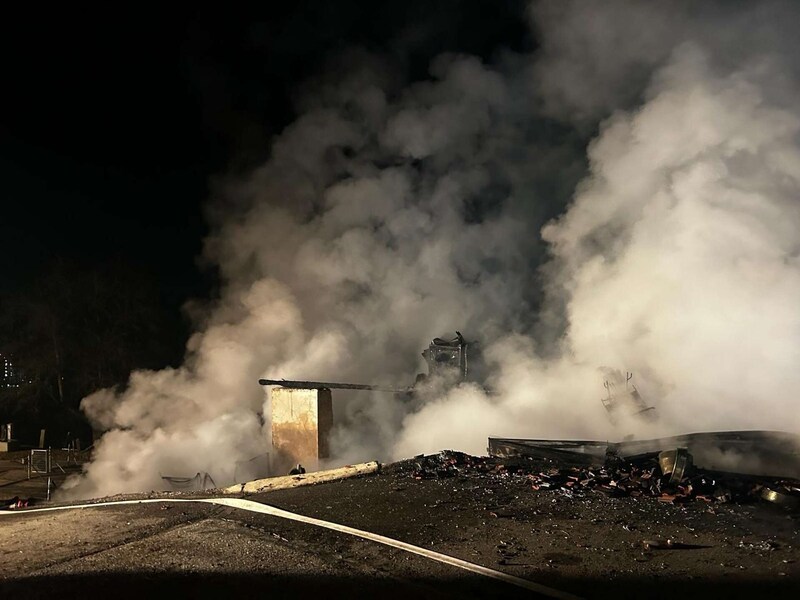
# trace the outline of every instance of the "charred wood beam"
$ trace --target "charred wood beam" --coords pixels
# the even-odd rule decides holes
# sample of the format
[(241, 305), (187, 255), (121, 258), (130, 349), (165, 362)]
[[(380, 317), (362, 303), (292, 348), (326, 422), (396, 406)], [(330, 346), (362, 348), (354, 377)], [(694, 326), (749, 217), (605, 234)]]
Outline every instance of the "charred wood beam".
[(300, 389), (337, 389), (360, 390), (400, 394), (404, 394), (412, 392), (413, 388), (395, 388), (375, 385), (347, 383), (310, 381), (259, 379), (259, 384), (266, 386), (279, 386), (287, 388)]

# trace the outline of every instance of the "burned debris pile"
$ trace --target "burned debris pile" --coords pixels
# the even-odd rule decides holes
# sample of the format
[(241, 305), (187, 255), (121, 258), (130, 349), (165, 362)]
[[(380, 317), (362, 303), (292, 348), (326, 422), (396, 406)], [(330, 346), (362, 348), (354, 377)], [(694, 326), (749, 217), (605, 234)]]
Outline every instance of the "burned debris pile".
[(27, 499), (20, 498), (19, 496), (15, 496), (15, 497), (7, 499), (0, 499), (0, 510), (14, 510), (19, 509), (26, 508), (30, 506), (34, 503), (34, 500), (29, 498)]
[(611, 450), (600, 460), (592, 455), (546, 447), (541, 456), (529, 455), (476, 457), (453, 451), (443, 451), (435, 455), (421, 456), (396, 464), (397, 472), (418, 480), (457, 477), (481, 477), (498, 478), (527, 487), (533, 491), (551, 493), (571, 498), (600, 493), (613, 497), (645, 497), (672, 504), (696, 501), (712, 504), (767, 501), (791, 510), (800, 509), (800, 480), (749, 475), (697, 468), (693, 463), (692, 455), (684, 448), (623, 457)]
[[(488, 457), (479, 457), (450, 450), (444, 450), (437, 454), (431, 455), (420, 455), (408, 460), (397, 463), (394, 466), (397, 472), (408, 475), (417, 480), (486, 474), (506, 477), (512, 474), (525, 474), (524, 466), (517, 469)], [(523, 464), (527, 462), (523, 459), (510, 462)]]

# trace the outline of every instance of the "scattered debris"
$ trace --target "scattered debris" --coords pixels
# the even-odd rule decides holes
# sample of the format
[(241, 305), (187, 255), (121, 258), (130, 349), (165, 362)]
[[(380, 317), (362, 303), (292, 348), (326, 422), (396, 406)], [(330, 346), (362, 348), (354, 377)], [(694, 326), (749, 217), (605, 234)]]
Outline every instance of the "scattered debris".
[(169, 485), (172, 490), (203, 490), (216, 488), (216, 485), (211, 476), (206, 472), (198, 472), (194, 477), (184, 477), (162, 476), (162, 480)]
[[(775, 479), (730, 473), (698, 470), (693, 466), (692, 455), (684, 448), (623, 458), (613, 453), (608, 453), (601, 464), (569, 464), (572, 453), (547, 446), (543, 456), (528, 456), (506, 457), (501, 461), (496, 457), (477, 457), (453, 451), (444, 451), (434, 455), (420, 455), (406, 462), (406, 472), (416, 480), (468, 476), (478, 474), (504, 478), (514, 477), (534, 491), (550, 492), (570, 498), (583, 497), (588, 493), (597, 492), (611, 496), (650, 497), (669, 504), (697, 501), (713, 504), (755, 502), (761, 499), (789, 508), (800, 508), (800, 481)], [(489, 515), (498, 518), (513, 516), (487, 507)], [(587, 456), (578, 455), (581, 463)]]
[(669, 484), (678, 484), (684, 477), (684, 475), (691, 466), (692, 461), (691, 456), (686, 448), (679, 448), (659, 453), (658, 458), (662, 474), (670, 476)]
[(26, 508), (33, 503), (33, 499), (22, 499), (18, 496), (12, 497), (14, 498), (4, 500), (0, 500), (0, 510), (14, 510), (22, 508)]
[(704, 545), (680, 543), (670, 539), (657, 539), (655, 540), (643, 540), (642, 544), (643, 544), (645, 550), (679, 550), (707, 548), (711, 546)]
[(764, 552), (768, 553), (774, 551), (779, 548), (779, 544), (772, 540), (764, 540), (764, 541), (752, 543), (747, 543), (741, 540), (738, 545), (739, 548), (759, 552)]
[[(428, 347), (421, 353), (428, 366), (428, 376), (442, 375), (454, 381), (468, 381), (468, 351), (475, 343), (467, 342), (461, 333), (456, 330), (456, 337), (451, 339), (434, 338)], [(418, 375), (417, 382), (425, 378)], [(470, 351), (470, 360), (473, 355)]]
[(800, 488), (797, 484), (781, 483), (780, 482), (775, 485), (770, 487), (764, 486), (761, 491), (761, 498), (767, 501), (784, 507), (788, 509), (795, 509), (800, 507)]
[(734, 473), (779, 479), (800, 479), (800, 436), (781, 431), (729, 431), (725, 432), (702, 432), (656, 439), (636, 440), (627, 439), (619, 442), (598, 441), (489, 438), (488, 450), (490, 455), (495, 457), (526, 456), (542, 458), (557, 458), (570, 465), (592, 465), (603, 464), (606, 454), (613, 454), (623, 459), (632, 461), (647, 454), (657, 455), (662, 451), (683, 448), (692, 456), (694, 466), (701, 470)]
[(489, 473), (500, 475), (508, 475), (508, 470), (505, 465), (496, 463), (485, 457), (478, 457), (454, 451), (443, 451), (435, 455), (418, 455), (411, 461), (411, 476), (415, 479), (426, 479), (452, 477), (470, 472)]

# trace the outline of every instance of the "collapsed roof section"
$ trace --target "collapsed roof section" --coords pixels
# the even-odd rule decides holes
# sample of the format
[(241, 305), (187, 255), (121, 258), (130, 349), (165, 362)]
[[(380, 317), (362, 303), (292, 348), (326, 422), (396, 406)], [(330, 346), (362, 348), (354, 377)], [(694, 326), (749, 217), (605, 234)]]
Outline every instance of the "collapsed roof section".
[(568, 464), (581, 465), (603, 464), (607, 457), (614, 456), (627, 460), (641, 456), (684, 447), (692, 455), (694, 465), (707, 470), (768, 477), (788, 477), (800, 479), (800, 436), (786, 432), (757, 430), (753, 431), (703, 432), (654, 439), (613, 442), (585, 440), (558, 440), (501, 438), (489, 437), (488, 454), (499, 457), (524, 456), (562, 461)]

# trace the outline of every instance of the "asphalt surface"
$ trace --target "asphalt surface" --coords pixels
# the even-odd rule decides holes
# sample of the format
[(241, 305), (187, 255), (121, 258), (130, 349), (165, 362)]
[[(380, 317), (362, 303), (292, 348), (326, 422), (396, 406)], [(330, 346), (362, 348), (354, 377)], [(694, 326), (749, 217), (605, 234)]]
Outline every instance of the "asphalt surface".
[(113, 506), (3, 516), (0, 526), (3, 540), (0, 552), (0, 597), (45, 598), (105, 593), (120, 597), (173, 593), (192, 598), (234, 594), (261, 594), (274, 598), (294, 598), (312, 595), (400, 598), (411, 594), (428, 598), (511, 598), (532, 596), (523, 590), (395, 549), (316, 527), (234, 509), (190, 503)]

